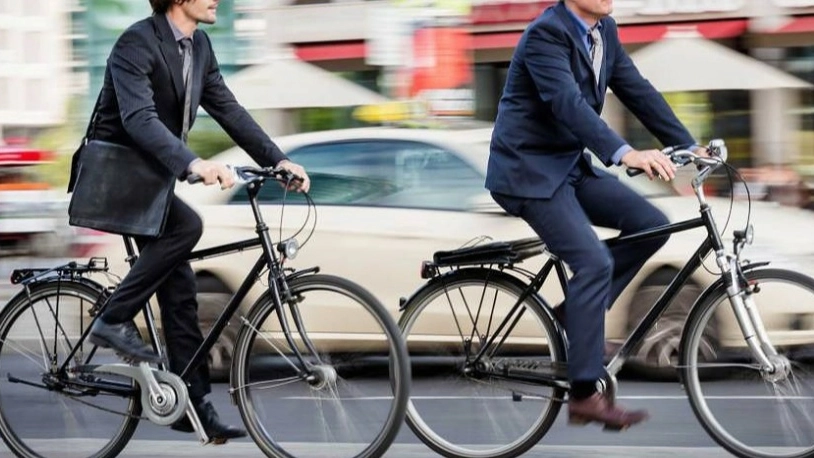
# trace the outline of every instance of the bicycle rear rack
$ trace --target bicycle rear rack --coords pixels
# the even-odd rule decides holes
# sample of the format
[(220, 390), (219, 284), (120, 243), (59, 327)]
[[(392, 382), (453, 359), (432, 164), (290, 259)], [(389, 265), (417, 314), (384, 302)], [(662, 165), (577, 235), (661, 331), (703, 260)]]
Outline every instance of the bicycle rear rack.
[(421, 276), (425, 279), (431, 278), (437, 275), (439, 267), (456, 267), (476, 265), (513, 265), (521, 262), (526, 259), (542, 254), (546, 251), (546, 246), (539, 238), (533, 237), (504, 242), (493, 242), (447, 251), (438, 251), (433, 254), (433, 261), (426, 261), (422, 262)]
[(29, 284), (35, 282), (53, 274), (57, 276), (66, 276), (71, 277), (96, 272), (105, 272), (109, 270), (107, 258), (101, 257), (91, 257), (87, 264), (82, 264), (72, 261), (66, 264), (50, 268), (25, 268), (12, 270), (10, 277), (10, 283), (15, 285), (20, 284)]

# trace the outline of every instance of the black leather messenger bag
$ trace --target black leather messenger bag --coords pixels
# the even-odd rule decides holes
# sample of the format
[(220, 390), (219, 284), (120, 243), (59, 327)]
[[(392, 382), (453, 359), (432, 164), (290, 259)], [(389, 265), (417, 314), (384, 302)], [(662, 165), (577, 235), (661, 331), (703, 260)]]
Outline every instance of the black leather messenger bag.
[(92, 139), (101, 96), (101, 92), (84, 139), (72, 158), (72, 174), (68, 192), (73, 192), (69, 205), (69, 224), (117, 234), (140, 236), (158, 236), (162, 233), (170, 205), (174, 194), (175, 178), (169, 169), (148, 154), (129, 147), (108, 142)]

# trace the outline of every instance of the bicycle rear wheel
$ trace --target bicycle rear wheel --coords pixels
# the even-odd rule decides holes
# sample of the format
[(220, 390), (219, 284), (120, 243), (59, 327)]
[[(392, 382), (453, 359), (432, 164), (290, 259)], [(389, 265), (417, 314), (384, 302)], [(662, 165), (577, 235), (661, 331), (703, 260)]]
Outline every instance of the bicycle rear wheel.
[(752, 294), (755, 306), (779, 355), (771, 359), (785, 368), (770, 374), (763, 372), (747, 347), (723, 285), (706, 296), (690, 313), (682, 341), (680, 372), (696, 417), (715, 441), (737, 457), (814, 457), (814, 279), (796, 272), (779, 269), (761, 269), (746, 272), (745, 277), (750, 284), (758, 284), (758, 290)]
[(308, 275), (288, 282), (296, 305), (284, 304), (284, 320), (290, 328), (294, 344), (304, 355), (309, 371), (302, 371), (281, 329), (280, 312), (269, 295), (263, 296), (251, 309), (237, 340), (232, 375), (238, 408), (252, 438), (266, 455), (272, 457), (320, 458), (339, 457), (377, 457), (383, 455), (396, 436), (403, 421), (408, 396), (409, 366), (403, 340), (393, 319), (370, 293), (348, 280), (328, 275)]
[[(541, 378), (565, 380), (565, 351), (556, 326), (544, 310), (536, 295), (530, 296), (513, 309), (526, 286), (515, 277), (496, 270), (473, 268), (459, 270), (435, 279), (411, 298), (400, 321), (410, 356), (413, 378), (407, 416), (408, 425), (430, 448), (447, 457), (480, 458), (486, 457), (505, 458), (519, 456), (537, 443), (549, 429), (557, 416), (565, 393), (563, 389), (540, 383)], [(494, 342), (479, 361), (475, 361), (475, 356), (494, 337)], [(498, 326), (505, 320), (510, 325), (499, 331)]]
[(96, 349), (91, 344), (82, 344), (67, 365), (67, 371), (60, 370), (70, 353), (92, 321), (91, 311), (103, 291), (98, 287), (72, 281), (55, 281), (31, 286), (29, 295), (24, 291), (11, 300), (0, 315), (0, 428), (0, 434), (15, 456), (29, 458), (51, 457), (68, 458), (91, 457), (95, 458), (114, 457), (123, 449), (135, 431), (141, 409), (136, 397), (112, 394), (98, 389), (99, 384), (110, 383), (126, 391), (133, 388), (132, 381), (122, 377), (91, 374), (88, 366), (118, 362), (118, 358), (110, 350)]

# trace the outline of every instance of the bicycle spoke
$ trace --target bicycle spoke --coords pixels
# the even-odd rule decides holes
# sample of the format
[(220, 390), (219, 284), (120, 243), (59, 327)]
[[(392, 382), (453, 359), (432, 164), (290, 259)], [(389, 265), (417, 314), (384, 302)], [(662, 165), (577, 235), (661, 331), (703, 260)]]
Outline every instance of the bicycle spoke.
[[(766, 370), (746, 344), (726, 291), (708, 296), (707, 300), (695, 308), (687, 323), (689, 334), (683, 345), (684, 360), (679, 365), (694, 412), (714, 439), (730, 452), (740, 457), (783, 458), (810, 456), (814, 451), (814, 369), (811, 350), (811, 329), (808, 325), (789, 327), (790, 318), (814, 316), (814, 280), (796, 272), (768, 268), (745, 273), (747, 281), (760, 286), (751, 295), (753, 310), (766, 326), (766, 334), (778, 353), (768, 355), (774, 370)], [(743, 420), (751, 417), (751, 412), (760, 412), (760, 429), (756, 430), (753, 423)], [(711, 346), (719, 351), (712, 353), (706, 350)], [(730, 329), (720, 323), (733, 323)]]
[(0, 339), (3, 347), (7, 346), (18, 353), (39, 366), (42, 371), (47, 371), (47, 360), (40, 363), (37, 359), (38, 355), (33, 352), (26, 350), (23, 346), (15, 344), (14, 342), (8, 341), (5, 339)]
[[(94, 374), (77, 365), (78, 359), (68, 359), (85, 328), (85, 314), (101, 292), (86, 285), (66, 280), (58, 285), (47, 283), (32, 285), (27, 296), (21, 296), (7, 304), (0, 314), (0, 373), (5, 374), (0, 379), (0, 431), (12, 451), (20, 457), (73, 458), (97, 457), (109, 458), (118, 454), (132, 435), (139, 419), (140, 405), (133, 397), (104, 391), (106, 382), (130, 388), (133, 382), (125, 377)], [(105, 364), (119, 360), (109, 349), (93, 353), (89, 365)], [(83, 441), (83, 448), (65, 447), (55, 450), (52, 445), (56, 441), (67, 443), (74, 440)]]
[(274, 349), (277, 354), (283, 358), (288, 365), (298, 373), (301, 372), (300, 368), (292, 361), (286, 355), (265, 333), (261, 332), (244, 318), (243, 317), (244, 324), (248, 327), (267, 344)]
[[(510, 457), (518, 456), (535, 444), (553, 423), (564, 396), (562, 389), (539, 382), (516, 378), (505, 373), (510, 361), (524, 361), (534, 355), (533, 360), (551, 363), (563, 358), (556, 336), (552, 336), (553, 325), (542, 312), (542, 305), (531, 296), (518, 303), (523, 288), (515, 277), (485, 269), (461, 269), (449, 275), (443, 284), (429, 285), (416, 293), (406, 307), (400, 323), (407, 342), (413, 367), (413, 382), (407, 423), (423, 442), (442, 455), (465, 458)], [(458, 337), (478, 333), (482, 348), (470, 350)], [(456, 307), (478, 311), (468, 314), (468, 319), (458, 318), (467, 314)], [(481, 359), (472, 362), (471, 353), (480, 353)], [(461, 298), (454, 306), (450, 305), (449, 297)], [(477, 300), (481, 306), (472, 307)]]
[[(251, 310), (246, 321), (247, 331), (241, 333), (235, 348), (236, 360), (235, 396), (248, 430), (260, 448), (269, 456), (294, 456), (298, 458), (379, 457), (394, 438), (402, 421), (407, 400), (408, 362), (399, 333), (388, 312), (367, 292), (347, 280), (319, 274), (297, 278), (290, 283), (292, 295), (298, 298), (297, 306), (285, 312), (295, 325), (286, 329), (278, 315), (281, 307), (267, 296)], [(291, 332), (290, 343), (282, 344), (287, 329)], [(302, 363), (295, 355), (293, 346), (302, 353)]]

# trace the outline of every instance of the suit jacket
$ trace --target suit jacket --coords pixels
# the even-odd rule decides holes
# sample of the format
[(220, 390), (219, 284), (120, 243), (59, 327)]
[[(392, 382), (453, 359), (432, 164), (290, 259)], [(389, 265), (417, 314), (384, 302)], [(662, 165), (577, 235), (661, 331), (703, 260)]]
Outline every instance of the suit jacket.
[[(185, 176), (189, 163), (197, 157), (180, 139), (183, 123), (185, 89), (182, 72), (183, 58), (165, 15), (155, 15), (131, 25), (117, 40), (109, 57), (99, 98), (97, 116), (89, 137), (131, 147), (154, 158), (179, 179)], [(272, 166), (286, 157), (236, 100), (224, 82), (208, 36), (203, 30), (195, 30), (193, 37), (193, 58), (190, 129), (194, 121), (197, 108), (201, 105), (238, 145), (248, 152), (260, 166)], [(73, 187), (78, 166), (78, 156), (72, 165), (70, 191)]]
[(568, 173), (583, 156), (586, 147), (607, 165), (611, 165), (613, 154), (627, 142), (605, 124), (600, 115), (608, 87), (664, 145), (693, 144), (694, 140), (676, 117), (664, 99), (638, 71), (621, 45), (615, 21), (610, 16), (602, 19), (601, 33), (604, 43), (604, 60), (598, 83), (593, 72), (591, 60), (579, 30), (561, 1), (544, 11), (523, 33), (511, 61), (493, 132), (485, 186), (491, 191), (513, 196), (532, 198), (549, 198), (564, 181)]

